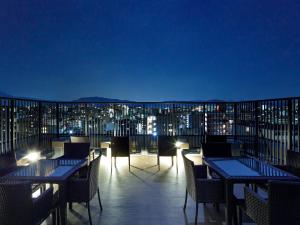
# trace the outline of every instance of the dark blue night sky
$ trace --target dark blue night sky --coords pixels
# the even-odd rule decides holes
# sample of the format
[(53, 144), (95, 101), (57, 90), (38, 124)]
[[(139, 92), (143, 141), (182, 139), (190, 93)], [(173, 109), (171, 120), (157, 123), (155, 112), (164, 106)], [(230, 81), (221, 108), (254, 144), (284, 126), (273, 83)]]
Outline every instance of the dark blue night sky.
[(235, 100), (293, 96), (300, 96), (300, 1), (296, 0), (179, 0), (26, 0), (2, 0), (0, 6), (0, 91), (13, 95), (49, 99), (70, 100), (86, 96), (99, 96), (124, 99), (149, 101), (154, 100), (197, 100), (220, 99)]

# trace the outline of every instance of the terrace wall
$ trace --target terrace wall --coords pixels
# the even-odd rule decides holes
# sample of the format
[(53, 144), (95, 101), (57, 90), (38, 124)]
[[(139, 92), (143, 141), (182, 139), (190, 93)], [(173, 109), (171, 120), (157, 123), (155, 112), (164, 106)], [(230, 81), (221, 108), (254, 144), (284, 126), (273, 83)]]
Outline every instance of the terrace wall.
[(132, 153), (146, 149), (151, 152), (156, 152), (156, 145), (157, 135), (177, 136), (189, 142), (191, 147), (200, 147), (206, 135), (225, 135), (240, 143), (247, 153), (272, 162), (278, 164), (284, 163), (286, 150), (299, 151), (299, 98), (292, 98), (237, 102), (109, 102), (105, 103), (101, 102), (88, 103), (74, 102), (54, 102), (24, 99), (0, 98), (0, 118), (1, 122), (0, 153), (5, 154), (13, 152), (21, 155), (29, 149), (37, 148), (51, 153), (51, 142), (53, 138), (65, 137), (71, 135), (89, 135), (93, 146), (99, 147), (101, 141), (106, 140), (113, 136), (129, 136), (130, 140)]

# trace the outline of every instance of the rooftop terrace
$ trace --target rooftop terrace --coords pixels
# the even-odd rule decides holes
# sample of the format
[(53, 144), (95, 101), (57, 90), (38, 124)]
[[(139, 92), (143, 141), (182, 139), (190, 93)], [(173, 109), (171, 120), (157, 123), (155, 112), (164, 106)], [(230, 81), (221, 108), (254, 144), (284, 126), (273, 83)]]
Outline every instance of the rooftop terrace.
[[(299, 116), (300, 98), (270, 99), (266, 100), (233, 102), (57, 102), (0, 97), (0, 118), (1, 122), (0, 151), (1, 155), (15, 155), (19, 160), (31, 151), (38, 151), (49, 158), (54, 157), (57, 153), (53, 145), (53, 140), (61, 140), (72, 135), (85, 135), (90, 137), (91, 147), (100, 148), (102, 143), (116, 136), (129, 136), (132, 169), (128, 171), (127, 159), (118, 159), (117, 167), (110, 171), (108, 157), (102, 157), (100, 165), (100, 188), (104, 210), (100, 214), (96, 197), (91, 202), (92, 219), (95, 224), (109, 225), (120, 224), (124, 225), (155, 224), (193, 224), (194, 210), (194, 201), (189, 201), (186, 214), (183, 213), (182, 208), (184, 202), (185, 184), (184, 170), (181, 157), (179, 161), (179, 169), (177, 173), (169, 158), (162, 159), (160, 171), (156, 165), (157, 141), (158, 136), (171, 136), (188, 143), (190, 149), (200, 150), (202, 142), (210, 135), (225, 136), (228, 142), (233, 143), (236, 149), (246, 155), (277, 165), (286, 164), (286, 155), (288, 150), (296, 152), (300, 150), (299, 138), (300, 132)], [(200, 204), (198, 224), (226, 224), (224, 204), (218, 212), (212, 204)], [(88, 215), (84, 204), (76, 205), (68, 214), (68, 224), (89, 224)], [(190, 157), (198, 164), (202, 164), (201, 155), (195, 154)], [(51, 224), (52, 220), (48, 219), (44, 224)], [(244, 225), (250, 219), (244, 218)]]

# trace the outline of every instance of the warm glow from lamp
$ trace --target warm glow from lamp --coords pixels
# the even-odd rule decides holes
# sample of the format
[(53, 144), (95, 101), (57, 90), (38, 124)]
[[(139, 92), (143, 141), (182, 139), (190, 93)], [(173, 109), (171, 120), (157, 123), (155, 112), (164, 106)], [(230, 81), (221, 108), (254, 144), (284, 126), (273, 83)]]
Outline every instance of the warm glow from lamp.
[(176, 148), (180, 148), (182, 144), (182, 142), (178, 141), (177, 140), (175, 144)]
[(25, 158), (29, 160), (28, 161), (34, 162), (38, 160), (39, 160), (40, 156), (40, 152), (32, 151), (33, 152), (29, 152), (26, 156)]

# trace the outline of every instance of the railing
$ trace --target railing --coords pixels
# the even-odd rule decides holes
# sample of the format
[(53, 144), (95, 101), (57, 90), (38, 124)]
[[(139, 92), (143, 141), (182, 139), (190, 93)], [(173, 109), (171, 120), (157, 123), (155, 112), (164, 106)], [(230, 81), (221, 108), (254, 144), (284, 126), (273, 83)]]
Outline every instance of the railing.
[(100, 146), (100, 142), (114, 136), (130, 136), (131, 152), (138, 152), (145, 149), (155, 153), (157, 136), (162, 135), (177, 136), (189, 142), (191, 147), (200, 147), (206, 135), (226, 135), (241, 143), (247, 153), (272, 162), (280, 164), (284, 162), (287, 149), (299, 151), (299, 98), (293, 98), (238, 102), (105, 102), (94, 103), (68, 102), (54, 102), (22, 99), (0, 98), (0, 114), (1, 126), (0, 153), (5, 154), (11, 152), (21, 154), (29, 149), (38, 148), (51, 152), (51, 139), (72, 135), (89, 135), (93, 146)]
[[(156, 145), (157, 135), (179, 136), (186, 139), (190, 143), (191, 147), (198, 147), (204, 139), (205, 133), (229, 135), (233, 135), (233, 104), (223, 103), (218, 104), (214, 103), (156, 103), (134, 102), (126, 103), (59, 103), (59, 134), (67, 136), (71, 134), (82, 135), (90, 135), (93, 145), (98, 146), (100, 142), (107, 139), (112, 136), (129, 136), (131, 145), (132, 152), (140, 152), (143, 148), (151, 152), (156, 150)], [(226, 124), (225, 129), (222, 124)]]
[(299, 98), (288, 98), (286, 99), (277, 99), (243, 102), (236, 103), (236, 115), (235, 119), (236, 129), (236, 138), (243, 142), (247, 151), (251, 154), (263, 159), (277, 164), (281, 164), (285, 162), (286, 150), (299, 151)]

